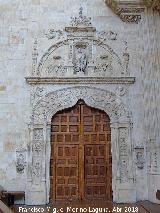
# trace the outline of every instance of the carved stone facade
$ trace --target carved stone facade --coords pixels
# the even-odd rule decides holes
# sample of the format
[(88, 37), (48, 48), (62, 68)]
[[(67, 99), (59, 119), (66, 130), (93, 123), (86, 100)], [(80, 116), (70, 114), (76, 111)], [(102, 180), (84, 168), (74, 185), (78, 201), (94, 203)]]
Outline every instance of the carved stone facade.
[[(117, 33), (111, 31), (107, 32), (97, 32), (95, 27), (92, 26), (91, 19), (83, 15), (83, 8), (80, 8), (78, 17), (72, 17), (70, 26), (65, 28), (65, 31), (61, 31), (63, 36), (63, 40), (51, 46), (45, 54), (41, 57), (40, 62), (36, 61), (37, 65), (35, 67), (35, 61), (33, 56), (32, 76), (26, 78), (27, 82), (32, 85), (31, 96), (32, 111), (30, 129), (31, 129), (29, 150), (32, 150), (32, 153), (29, 164), (29, 177), (26, 202), (29, 204), (44, 204), (49, 201), (50, 182), (49, 181), (50, 149), (50, 134), (51, 118), (57, 111), (74, 106), (78, 100), (83, 99), (88, 106), (94, 107), (103, 110), (109, 115), (111, 122), (111, 135), (113, 166), (113, 200), (119, 202), (132, 202), (136, 200), (135, 193), (135, 186), (134, 179), (135, 173), (133, 163), (131, 129), (131, 113), (128, 108), (123, 102), (121, 97), (125, 95), (128, 87), (135, 82), (135, 77), (130, 77), (129, 70), (129, 55), (127, 46), (127, 42), (124, 42), (121, 52), (121, 58), (106, 42), (109, 40), (116, 43), (118, 39)], [(96, 84), (100, 85), (109, 83), (113, 85), (114, 89), (109, 90), (96, 87)], [(48, 38), (51, 39), (55, 38), (57, 32), (53, 30), (49, 30)], [(52, 83), (61, 84), (60, 89), (55, 90)], [(67, 88), (63, 88), (65, 84), (69, 84)], [(119, 198), (122, 193), (124, 198)], [(38, 200), (32, 199), (38, 196)], [(34, 56), (40, 55), (37, 52)], [(35, 52), (35, 43), (33, 52)], [(42, 86), (37, 86), (38, 83)], [(40, 187), (41, 191), (38, 190)]]
[(160, 148), (159, 144), (160, 138), (159, 132), (160, 126), (160, 111), (158, 107), (160, 98), (159, 65), (159, 28), (160, 20), (157, 10), (153, 9), (155, 4), (145, 5), (143, 1), (132, 1), (132, 5), (129, 1), (76, 0), (74, 5), (72, 0), (53, 1), (25, 0), (15, 4), (3, 3), (3, 10), (1, 14), (3, 22), (0, 34), (0, 44), (2, 48), (0, 59), (0, 65), (2, 69), (0, 87), (0, 122), (1, 126), (0, 135), (1, 139), (0, 148), (0, 184), (7, 190), (18, 190), (25, 191), (25, 201), (27, 205), (44, 204), (49, 203), (50, 181), (50, 156), (51, 148), (50, 144), (51, 124), (51, 118), (58, 111), (74, 106), (80, 98), (89, 106), (105, 111), (110, 118), (111, 134), (112, 166), (112, 179), (113, 201), (122, 203), (146, 200), (159, 203), (156, 197), (156, 193), (159, 188), (160, 176)]

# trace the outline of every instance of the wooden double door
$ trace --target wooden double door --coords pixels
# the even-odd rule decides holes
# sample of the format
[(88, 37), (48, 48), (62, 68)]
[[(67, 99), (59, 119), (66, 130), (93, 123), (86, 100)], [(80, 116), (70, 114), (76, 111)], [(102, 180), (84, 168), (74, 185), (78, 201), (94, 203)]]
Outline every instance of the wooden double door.
[(51, 124), (51, 151), (50, 174), (50, 202), (59, 201), (93, 200), (98, 199), (112, 200), (112, 167), (111, 144), (111, 137), (110, 120), (106, 113), (100, 110), (87, 106), (81, 99), (74, 107), (61, 111), (53, 116)]

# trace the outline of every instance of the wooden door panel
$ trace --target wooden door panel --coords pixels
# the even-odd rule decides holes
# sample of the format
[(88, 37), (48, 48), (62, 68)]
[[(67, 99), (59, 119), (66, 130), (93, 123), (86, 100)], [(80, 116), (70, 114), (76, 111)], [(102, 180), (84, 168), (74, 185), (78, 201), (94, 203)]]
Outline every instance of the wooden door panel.
[(78, 145), (58, 145), (57, 144), (56, 149), (57, 156), (55, 164), (56, 178), (55, 180), (56, 184), (55, 188), (56, 196), (56, 200), (71, 200), (78, 199), (78, 190), (79, 192), (78, 185), (79, 178), (78, 169), (79, 162), (78, 164)]
[(85, 145), (85, 198), (92, 199), (99, 197), (97, 198), (105, 198), (106, 196), (106, 191), (107, 187), (106, 180), (106, 172), (105, 149), (105, 145)]
[(80, 102), (73, 107), (58, 113), (52, 118), (51, 133), (51, 167), (50, 165), (51, 200), (61, 200), (65, 201), (69, 200), (88, 199), (101, 199), (112, 200), (112, 167), (111, 144), (111, 133), (109, 119), (105, 112), (89, 107), (84, 102)]

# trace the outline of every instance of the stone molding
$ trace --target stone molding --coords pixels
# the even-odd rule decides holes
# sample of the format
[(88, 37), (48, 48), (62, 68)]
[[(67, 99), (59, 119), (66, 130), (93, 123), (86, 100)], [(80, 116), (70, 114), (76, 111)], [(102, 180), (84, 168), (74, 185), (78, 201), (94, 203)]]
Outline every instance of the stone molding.
[(133, 84), (135, 81), (135, 77), (89, 77), (69, 78), (65, 78), (47, 77), (26, 77), (26, 79), (27, 83), (32, 85), (43, 84), (78, 84), (113, 84)]

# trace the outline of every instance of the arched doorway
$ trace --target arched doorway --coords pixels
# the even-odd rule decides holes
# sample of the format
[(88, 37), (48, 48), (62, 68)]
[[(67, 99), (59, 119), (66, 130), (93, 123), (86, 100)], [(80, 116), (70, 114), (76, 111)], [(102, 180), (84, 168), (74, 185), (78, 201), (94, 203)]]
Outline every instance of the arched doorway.
[(75, 106), (58, 112), (52, 117), (51, 126), (51, 150), (50, 173), (50, 202), (59, 201), (90, 200), (99, 199), (112, 200), (112, 167), (111, 144), (111, 137), (110, 120), (108, 116), (104, 111), (87, 106), (82, 100), (79, 100)]

